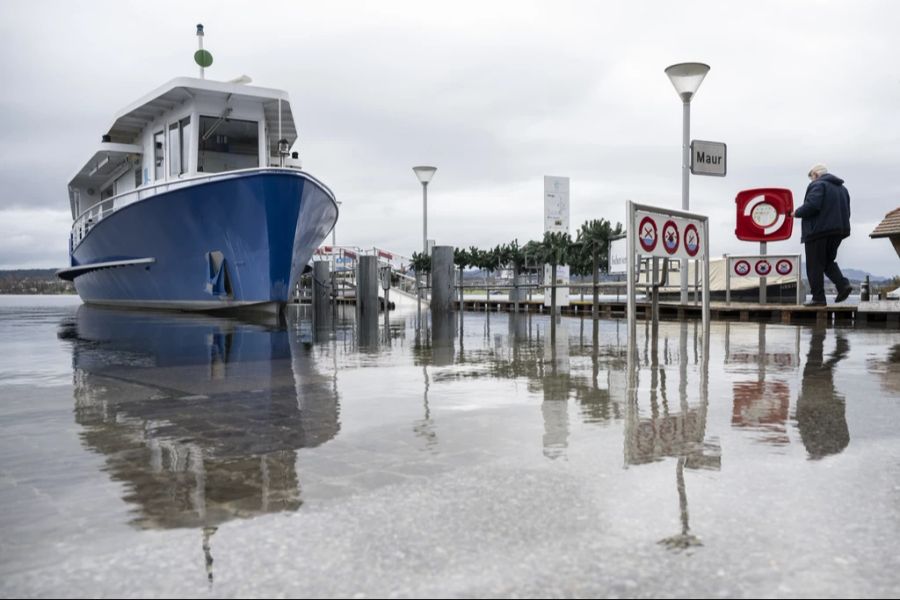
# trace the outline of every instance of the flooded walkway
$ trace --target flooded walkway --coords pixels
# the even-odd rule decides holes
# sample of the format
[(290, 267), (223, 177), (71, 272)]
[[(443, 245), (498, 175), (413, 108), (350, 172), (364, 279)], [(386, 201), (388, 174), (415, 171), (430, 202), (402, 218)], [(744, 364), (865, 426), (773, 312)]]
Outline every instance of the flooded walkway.
[(28, 596), (595, 597), (897, 597), (900, 584), (900, 334), (889, 330), (714, 322), (707, 343), (697, 322), (663, 322), (656, 333), (642, 322), (629, 351), (626, 322), (563, 317), (551, 337), (549, 316), (473, 313), (437, 320), (402, 307), (384, 322), (357, 323), (351, 308), (314, 319), (302, 307), (291, 307), (284, 320), (249, 321), (177, 314), (118, 311), (79, 306), (77, 299), (1, 297), (0, 316), (0, 596)]

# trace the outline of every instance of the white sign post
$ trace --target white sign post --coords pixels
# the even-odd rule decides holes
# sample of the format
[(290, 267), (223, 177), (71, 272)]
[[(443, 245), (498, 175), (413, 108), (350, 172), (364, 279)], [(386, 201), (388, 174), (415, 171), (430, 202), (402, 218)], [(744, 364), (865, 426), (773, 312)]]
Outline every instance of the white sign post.
[[(569, 232), (569, 216), (570, 212), (569, 193), (569, 177), (544, 176), (544, 232)], [(556, 285), (566, 285), (570, 282), (568, 265), (557, 265)], [(569, 306), (569, 287), (557, 287), (557, 307)], [(552, 265), (544, 265), (544, 280), (548, 286), (552, 283)], [(544, 296), (544, 306), (551, 306), (550, 291), (545, 287)]]
[(696, 260), (702, 268), (702, 317), (704, 329), (708, 331), (710, 291), (709, 280), (708, 220), (706, 216), (684, 211), (638, 204), (627, 201), (627, 261), (626, 270), (627, 292), (627, 312), (630, 334), (634, 332), (636, 306), (635, 291), (636, 265), (641, 256)]
[(719, 176), (724, 178), (727, 168), (726, 164), (727, 152), (727, 148), (725, 143), (697, 140), (691, 141), (691, 173), (697, 175)]

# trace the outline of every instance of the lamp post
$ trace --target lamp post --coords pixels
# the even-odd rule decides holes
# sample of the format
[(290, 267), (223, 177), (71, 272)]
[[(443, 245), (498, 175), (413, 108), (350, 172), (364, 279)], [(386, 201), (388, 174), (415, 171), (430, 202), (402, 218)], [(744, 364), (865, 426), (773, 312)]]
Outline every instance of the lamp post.
[(436, 167), (430, 166), (415, 166), (413, 169), (419, 181), (421, 182), (423, 190), (423, 255), (428, 255), (427, 242), (427, 187), (436, 170)]
[[(413, 169), (423, 188), (423, 256), (428, 256), (427, 239), (427, 186), (436, 171), (436, 167), (430, 166), (415, 166)], [(417, 295), (418, 301), (421, 302), (421, 289)], [(426, 275), (425, 282), (427, 287), (429, 277)], [(418, 287), (418, 272), (417, 274), (417, 289)]]
[[(671, 81), (683, 103), (682, 168), (682, 210), (689, 211), (690, 143), (690, 102), (708, 72), (710, 68), (707, 64), (690, 62), (674, 64), (666, 68), (665, 72)], [(681, 259), (681, 303), (687, 303), (687, 259)]]

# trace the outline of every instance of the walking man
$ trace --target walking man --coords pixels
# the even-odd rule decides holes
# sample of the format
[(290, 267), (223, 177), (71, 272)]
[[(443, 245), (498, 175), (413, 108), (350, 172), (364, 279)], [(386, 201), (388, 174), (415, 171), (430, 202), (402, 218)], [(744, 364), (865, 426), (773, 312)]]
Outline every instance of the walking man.
[(822, 164), (816, 164), (810, 169), (808, 176), (811, 181), (807, 189), (803, 205), (794, 211), (793, 216), (802, 219), (801, 241), (805, 246), (807, 276), (811, 290), (812, 300), (805, 306), (825, 306), (824, 275), (828, 276), (838, 291), (834, 302), (841, 302), (848, 297), (852, 289), (849, 280), (845, 278), (836, 262), (837, 251), (843, 239), (850, 235), (850, 197), (843, 180), (829, 173), (826, 166)]

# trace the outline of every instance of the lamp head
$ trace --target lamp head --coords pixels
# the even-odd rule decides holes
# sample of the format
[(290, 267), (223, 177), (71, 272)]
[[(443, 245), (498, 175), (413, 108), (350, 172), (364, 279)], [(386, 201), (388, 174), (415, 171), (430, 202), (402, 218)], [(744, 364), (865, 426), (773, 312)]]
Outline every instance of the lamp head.
[(422, 184), (428, 184), (432, 178), (436, 170), (436, 167), (430, 166), (414, 166), (413, 169), (417, 177)]
[(676, 90), (679, 96), (685, 102), (690, 102), (709, 70), (709, 66), (703, 63), (689, 62), (675, 64), (670, 66), (665, 69), (666, 73)]

